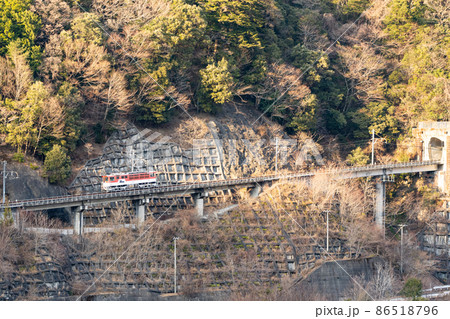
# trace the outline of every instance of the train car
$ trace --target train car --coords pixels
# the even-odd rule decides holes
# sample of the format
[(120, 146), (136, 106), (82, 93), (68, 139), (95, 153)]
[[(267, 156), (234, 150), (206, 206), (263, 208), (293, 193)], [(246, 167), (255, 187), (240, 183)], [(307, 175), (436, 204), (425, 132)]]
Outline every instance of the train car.
[(142, 172), (122, 173), (104, 176), (102, 178), (102, 189), (106, 191), (111, 191), (131, 189), (138, 188), (146, 188), (154, 186), (157, 184), (157, 172), (151, 171), (147, 172)]

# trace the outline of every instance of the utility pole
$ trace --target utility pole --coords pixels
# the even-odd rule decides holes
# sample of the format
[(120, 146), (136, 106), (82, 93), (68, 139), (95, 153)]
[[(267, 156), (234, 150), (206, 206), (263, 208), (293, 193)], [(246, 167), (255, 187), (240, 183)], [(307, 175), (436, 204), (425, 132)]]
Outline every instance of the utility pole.
[(2, 193), (2, 203), (3, 209), (1, 212), (0, 217), (0, 221), (3, 217), (4, 213), (6, 210), (6, 179), (9, 178), (14, 179), (18, 178), (18, 173), (14, 171), (6, 171), (7, 162), (5, 161), (3, 161), (3, 171), (1, 172), (2, 176), (2, 181), (3, 183), (2, 188), (3, 186)]
[(174, 242), (174, 292), (176, 295), (177, 291), (177, 263), (176, 246), (176, 240), (180, 239), (177, 237), (175, 237), (173, 238)]
[(8, 171), (6, 170), (7, 162), (5, 161), (3, 161), (3, 171), (1, 172), (2, 176), (3, 185), (2, 196), (2, 205), (4, 206), (6, 202), (6, 180), (7, 178), (14, 179), (18, 178), (18, 173), (15, 171)]
[(329, 250), (329, 212), (328, 210), (326, 211), (327, 215), (326, 221), (327, 223), (327, 234), (326, 247), (327, 253)]
[(408, 225), (402, 225), (404, 224), (400, 225), (401, 239), (400, 256), (401, 256), (400, 267), (400, 272), (402, 275), (403, 271), (403, 228)]
[(375, 137), (375, 133), (373, 128), (372, 133), (372, 151), (371, 160), (371, 164), (374, 165), (374, 149)]
[(6, 187), (6, 166), (7, 162), (5, 160), (3, 163), (3, 185), (2, 202), (3, 206), (5, 205)]
[(277, 174), (278, 164), (278, 137), (276, 137), (276, 152), (275, 156), (276, 154), (275, 163), (275, 174)]

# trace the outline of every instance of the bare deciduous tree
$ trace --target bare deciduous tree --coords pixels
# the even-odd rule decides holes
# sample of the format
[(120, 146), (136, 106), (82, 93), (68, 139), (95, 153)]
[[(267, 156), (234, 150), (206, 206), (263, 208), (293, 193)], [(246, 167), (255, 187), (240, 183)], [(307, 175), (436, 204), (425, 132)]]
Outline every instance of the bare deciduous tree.
[(370, 279), (368, 279), (363, 276), (356, 277), (352, 288), (349, 290), (348, 295), (353, 301), (368, 301), (373, 299), (376, 300), (388, 300), (398, 293), (400, 286), (400, 282), (396, 277), (392, 266), (387, 263), (380, 261), (375, 264), (375, 272), (372, 274)]
[(50, 128), (51, 135), (58, 138), (62, 137), (65, 121), (65, 114), (64, 109), (60, 103), (57, 97), (52, 96), (45, 100), (39, 112), (36, 124), (37, 130), (37, 137), (34, 152), (35, 154), (39, 144), (43, 131)]
[(164, 0), (133, 0), (135, 1), (127, 0), (94, 0), (92, 6), (94, 11), (103, 18), (106, 24), (111, 30), (118, 31), (126, 25), (131, 25), (135, 24), (140, 26), (157, 17), (163, 16), (169, 11), (170, 1)]
[(439, 24), (449, 27), (448, 26), (450, 23), (450, 1), (446, 0), (424, 0), (425, 4), (432, 10), (427, 10), (426, 13), (432, 18), (437, 20)]
[(85, 41), (80, 39), (74, 39), (66, 38), (62, 44), (62, 50), (64, 57), (62, 61), (62, 68), (70, 82), (79, 87), (86, 96), (95, 100), (99, 95), (100, 91), (104, 88), (107, 83), (107, 74), (110, 69), (110, 64), (106, 57), (106, 52), (105, 48)]
[(72, 18), (72, 12), (68, 3), (64, 1), (56, 0), (35, 0), (33, 5), (31, 9), (38, 14), (41, 18), (42, 23), (41, 32), (41, 36), (42, 40), (47, 41), (50, 36), (53, 35), (59, 34), (63, 29), (69, 25)]
[(348, 79), (347, 88), (347, 101), (348, 101), (351, 96), (355, 96), (367, 103), (373, 101), (383, 99), (383, 90), (384, 81), (382, 76), (382, 72), (386, 67), (386, 62), (384, 58), (376, 53), (373, 44), (365, 43), (359, 43), (361, 44), (350, 47), (346, 46), (339, 46), (338, 49), (345, 67), (344, 76)]
[(108, 114), (114, 109), (120, 111), (124, 114), (128, 114), (130, 112), (132, 104), (132, 96), (133, 94), (128, 91), (126, 87), (127, 85), (126, 81), (124, 77), (120, 72), (114, 71), (109, 76), (107, 82), (106, 89), (101, 92), (102, 93), (101, 97), (104, 101), (105, 107), (103, 119), (103, 123), (105, 123), (107, 119)]
[(14, 229), (0, 224), (0, 273), (6, 274), (14, 269), (14, 264), (18, 258), (18, 252), (16, 246), (14, 242)]
[(308, 97), (311, 93), (310, 89), (305, 85), (301, 81), (302, 70), (283, 63), (275, 63), (270, 66), (263, 85), (256, 90), (251, 87), (243, 87), (238, 90), (237, 94), (241, 96), (248, 95), (253, 95), (256, 99), (256, 104), (258, 105), (262, 99), (272, 99), (274, 100), (284, 95), (279, 103), (274, 104), (271, 110), (273, 117), (285, 118), (285, 110), (288, 109), (301, 111), (304, 107)]
[(5, 97), (18, 101), (23, 97), (32, 81), (32, 72), (27, 62), (27, 57), (24, 51), (17, 42), (12, 42), (9, 46), (8, 53), (5, 59), (0, 56), (0, 93)]

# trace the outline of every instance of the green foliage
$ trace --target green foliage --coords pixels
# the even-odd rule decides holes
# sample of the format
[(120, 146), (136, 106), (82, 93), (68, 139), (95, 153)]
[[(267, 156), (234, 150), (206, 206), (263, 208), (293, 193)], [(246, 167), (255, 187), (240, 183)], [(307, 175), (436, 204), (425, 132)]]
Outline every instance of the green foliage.
[(311, 94), (303, 99), (302, 103), (302, 107), (297, 109), (294, 113), (291, 121), (287, 124), (287, 128), (290, 133), (295, 133), (303, 131), (313, 131), (316, 127), (316, 118), (315, 114), (317, 105), (317, 99), (315, 95)]
[(242, 76), (242, 82), (248, 85), (256, 85), (264, 80), (267, 74), (268, 66), (266, 61), (263, 56), (258, 56), (252, 61), (250, 69)]
[[(448, 85), (450, 77), (448, 19), (435, 1), (411, 0), (391, 0), (383, 18), (373, 13), (382, 10), (375, 7), (358, 31), (352, 29), (340, 39), (333, 53), (322, 51), (334, 40), (344, 24), (361, 15), (371, 2), (367, 0), (296, 1), (282, 0), (176, 0), (164, 2), (148, 2), (144, 9), (135, 1), (112, 1), (68, 0), (71, 12), (65, 11), (64, 27), (56, 27), (44, 15), (51, 3), (46, 1), (44, 12), (38, 5), (31, 9), (32, 0), (0, 0), (0, 135), (20, 153), (34, 154), (41, 158), (57, 143), (72, 153), (81, 142), (81, 137), (88, 127), (98, 143), (104, 142), (110, 128), (112, 109), (116, 109), (117, 86), (111, 85), (112, 74), (120, 74), (122, 93), (126, 92), (127, 105), (133, 105), (133, 112), (118, 110), (116, 116), (133, 114), (132, 120), (161, 124), (177, 116), (177, 103), (186, 109), (198, 106), (204, 112), (218, 112), (221, 106), (237, 97), (263, 111), (267, 116), (281, 124), (288, 134), (306, 131), (337, 135), (347, 140), (367, 138), (371, 129), (391, 143), (421, 120), (450, 120)], [(365, 163), (366, 157), (362, 151), (354, 150), (349, 159), (352, 164)], [(371, 53), (372, 59), (350, 59), (353, 52)], [(99, 23), (106, 25), (112, 33), (107, 42)], [(39, 15), (44, 20), (44, 27), (40, 31)], [(342, 54), (341, 48), (348, 48), (349, 55)], [(78, 3), (88, 12), (79, 11)], [(372, 72), (372, 64), (380, 68)]]
[(14, 106), (18, 114), (14, 121), (11, 121), (7, 126), (7, 136), (5, 140), (8, 143), (16, 147), (19, 152), (22, 148), (26, 152), (29, 146), (36, 141), (37, 130), (34, 125), (36, 119), (36, 115), (37, 109), (32, 106), (34, 105), (25, 105), (17, 101)]
[(24, 153), (20, 152), (18, 152), (14, 154), (12, 159), (14, 159), (12, 160), (19, 163), (23, 163), (25, 158), (25, 157)]
[(53, 147), (46, 155), (44, 163), (44, 176), (48, 178), (50, 183), (62, 183), (70, 176), (71, 170), (71, 161), (66, 152), (62, 147), (58, 145), (54, 145)]
[(417, 301), (420, 297), (422, 293), (422, 283), (419, 279), (413, 278), (409, 278), (406, 282), (401, 292), (401, 294), (407, 297), (412, 298), (413, 301)]
[(59, 139), (59, 143), (65, 147), (71, 152), (79, 145), (81, 136), (86, 128), (81, 120), (81, 112), (84, 108), (84, 101), (78, 89), (69, 83), (67, 82), (63, 82), (58, 91), (57, 96), (65, 112), (65, 118), (62, 138)]
[(154, 101), (155, 102), (148, 103), (140, 107), (137, 111), (136, 118), (140, 121), (148, 121), (156, 124), (160, 124), (164, 123), (168, 121), (170, 116), (170, 111), (168, 110), (167, 103)]
[[(138, 121), (149, 122), (160, 124), (167, 122), (169, 120), (170, 112), (169, 108), (171, 103), (170, 97), (166, 96), (166, 90), (170, 84), (168, 67), (166, 63), (161, 63), (158, 69), (150, 74), (151, 78), (147, 81), (156, 81), (159, 85), (155, 85), (153, 90), (147, 93), (142, 104), (135, 107), (135, 116)], [(142, 80), (138, 78), (135, 80), (138, 87)], [(141, 74), (139, 75), (143, 77), (145, 80), (145, 75)]]
[(395, 160), (398, 162), (402, 163), (406, 163), (412, 160), (412, 159), (409, 153), (404, 150), (398, 149), (398, 150), (395, 155)]
[(425, 19), (425, 13), (427, 8), (423, 0), (394, 0), (390, 2), (390, 12), (385, 19), (384, 22), (390, 35), (395, 38), (401, 40), (405, 40), (408, 35), (408, 32), (415, 28), (415, 23), (423, 23)]
[(327, 117), (326, 115), (328, 129), (333, 133), (337, 133), (342, 132), (342, 130), (346, 127), (348, 123), (345, 115), (341, 112), (335, 109), (330, 108), (327, 112)]
[(450, 77), (450, 64), (445, 56), (450, 49), (450, 37), (437, 30), (432, 31), (428, 30), (424, 30), (416, 34), (417, 45), (406, 52), (401, 61), (401, 76), (392, 75), (389, 80), (393, 82), (392, 89), (389, 91), (390, 97), (404, 105), (404, 109), (413, 114), (417, 120), (423, 120), (444, 121), (449, 119), (449, 110), (447, 101), (448, 95), (446, 88), (446, 83)]
[[(432, 15), (434, 9), (427, 7), (422, 0), (393, 0), (390, 4), (390, 11), (384, 21), (385, 29), (393, 42), (408, 47), (399, 58), (400, 64), (398, 68), (390, 74), (387, 83), (389, 87), (386, 93), (386, 101), (377, 105), (369, 106), (369, 114), (377, 119), (373, 125), (379, 132), (385, 132), (392, 140), (395, 135), (401, 132), (400, 127), (404, 126), (407, 130), (418, 121), (449, 121), (450, 113), (448, 106), (449, 93), (445, 88), (450, 76), (450, 66), (448, 55), (450, 48), (450, 39), (445, 27), (439, 24), (439, 20), (432, 21), (428, 18)], [(440, 21), (444, 25), (449, 18)]]
[(395, 109), (394, 105), (389, 105), (386, 103), (380, 103), (372, 102), (367, 107), (367, 115), (370, 119), (371, 117), (372, 125), (368, 127), (370, 131), (374, 129), (376, 134), (386, 137), (389, 142), (393, 141), (395, 137), (399, 132), (399, 123), (395, 113)]
[(352, 151), (348, 156), (347, 158), (347, 162), (352, 165), (359, 166), (363, 166), (367, 164), (368, 164), (370, 159), (368, 155), (367, 156), (361, 148), (362, 147), (358, 147)]
[[(302, 71), (302, 79), (310, 88), (315, 98), (314, 109), (321, 105), (325, 106), (327, 110), (324, 115), (327, 127), (330, 132), (335, 134), (346, 133), (346, 129), (349, 129), (347, 116), (340, 110), (344, 95), (344, 91), (340, 84), (340, 80), (332, 69), (331, 62), (328, 57), (321, 52), (311, 50), (300, 43), (292, 49), (291, 56), (294, 65)], [(314, 128), (314, 125), (309, 126)]]
[(212, 26), (213, 30), (221, 34), (225, 34), (230, 42), (224, 45), (236, 46), (241, 49), (261, 48), (262, 47), (258, 31), (264, 24), (263, 15), (265, 6), (263, 0), (201, 0), (199, 2), (206, 12), (209, 22)]
[(8, 135), (5, 141), (15, 146), (19, 149), (23, 149), (26, 153), (30, 146), (37, 148), (42, 131), (41, 123), (41, 116), (43, 111), (44, 105), (47, 101), (49, 97), (49, 94), (42, 82), (35, 82), (29, 89), (25, 98), (15, 104), (17, 110), (18, 116), (15, 121), (10, 122), (8, 126)]
[(224, 57), (222, 60), (217, 63), (210, 63), (205, 69), (200, 71), (201, 81), (201, 86), (200, 93), (203, 99), (200, 99), (200, 107), (206, 112), (210, 112), (214, 109), (214, 105), (223, 104), (231, 100), (233, 96), (233, 78), (230, 72), (228, 62)]
[(181, 0), (176, 0), (171, 3), (170, 10), (168, 14), (154, 19), (143, 28), (144, 33), (148, 36), (152, 44), (153, 53), (147, 62), (147, 69), (158, 83), (165, 88), (185, 70), (190, 69), (194, 63), (200, 63), (203, 55), (203, 49), (208, 46), (209, 40), (206, 34), (207, 24), (199, 7), (194, 5), (190, 5)]
[[(161, 51), (166, 47), (173, 49), (182, 49), (192, 51), (195, 47), (196, 42), (204, 40), (205, 32), (207, 24), (202, 16), (200, 8), (196, 6), (187, 4), (180, 0), (174, 0), (171, 5), (169, 14), (166, 16), (158, 17), (152, 20), (149, 24), (144, 27), (149, 32), (152, 39), (156, 45), (156, 49)], [(182, 54), (181, 50), (177, 50)]]
[(0, 227), (9, 227), (13, 225), (14, 223), (14, 221), (11, 209), (12, 208), (6, 207), (4, 211), (2, 213), (2, 218), (0, 218)]
[(86, 9), (90, 8), (92, 4), (93, 0), (63, 0), (68, 3), (72, 6), (77, 7), (79, 4), (82, 8)]
[(424, 186), (419, 188), (419, 192), (422, 196), (422, 206), (426, 208), (433, 209), (435, 209), (438, 205), (440, 197), (441, 199), (441, 194), (437, 190), (432, 188), (428, 186)]
[(79, 39), (92, 44), (98, 45), (102, 44), (103, 40), (103, 32), (100, 26), (100, 20), (98, 16), (93, 13), (84, 12), (80, 15), (74, 18), (71, 24), (71, 28), (69, 33), (71, 33), (74, 39)]
[(202, 63), (204, 55), (203, 51), (210, 44), (206, 32), (207, 24), (202, 14), (202, 9), (195, 5), (191, 5), (180, 0), (176, 0), (171, 3), (170, 10), (167, 15), (156, 17), (143, 27), (141, 37), (148, 38), (152, 45), (153, 52), (145, 62), (146, 71), (138, 74), (133, 78), (131, 85), (133, 89), (139, 90), (143, 84), (147, 85), (148, 82), (154, 84), (153, 89), (146, 92), (143, 96), (141, 102), (135, 106), (135, 115), (137, 120), (159, 124), (167, 122), (170, 118), (173, 101), (165, 93), (172, 90), (180, 78), (186, 78), (190, 80), (191, 86), (195, 87), (199, 77), (198, 71), (192, 72), (193, 65)]
[(340, 1), (333, 0), (333, 2), (341, 2), (342, 4), (339, 8), (339, 12), (341, 16), (344, 20), (354, 20), (358, 18), (370, 4), (370, 0), (349, 0), (344, 2)]
[(329, 66), (329, 61), (326, 55), (321, 56), (322, 53), (311, 50), (307, 48), (303, 45), (299, 44), (294, 47), (291, 54), (292, 59), (294, 65), (306, 73), (304, 79), (305, 77), (306, 82), (312, 85), (321, 82), (323, 73), (328, 73), (328, 75), (332, 74), (332, 70), (328, 70)]
[(38, 16), (29, 10), (32, 0), (0, 0), (0, 56), (6, 54), (8, 45), (13, 41), (19, 40), (22, 47), (26, 49), (30, 53), (35, 52), (39, 49), (34, 45), (37, 32), (40, 27), (40, 20)]
[(105, 138), (103, 130), (103, 127), (101, 123), (98, 123), (94, 125), (93, 129), (95, 137), (95, 143), (100, 144), (104, 143), (106, 141)]
[[(23, 99), (14, 101), (6, 100), (1, 107), (7, 116), (6, 124), (0, 127), (0, 128), (6, 135), (5, 141), (9, 144), (16, 147), (19, 152), (27, 152), (32, 148), (34, 154), (43, 154), (49, 150), (54, 143), (58, 142), (73, 150), (80, 137), (82, 126), (79, 119), (80, 110), (79, 95), (76, 89), (67, 84), (62, 85), (56, 97), (52, 93), (41, 81), (37, 81), (28, 87), (28, 91)], [(15, 56), (16, 62), (22, 56), (20, 52), (13, 53), (11, 47), (15, 43), (10, 43), (10, 54)], [(27, 65), (22, 65), (22, 74), (26, 73)]]

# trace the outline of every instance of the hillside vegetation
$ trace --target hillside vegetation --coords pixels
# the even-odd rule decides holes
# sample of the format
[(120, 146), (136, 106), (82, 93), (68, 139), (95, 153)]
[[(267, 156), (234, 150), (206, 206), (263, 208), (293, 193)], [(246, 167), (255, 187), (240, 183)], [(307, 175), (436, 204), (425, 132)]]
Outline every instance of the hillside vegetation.
[(220, 116), (221, 106), (228, 103), (237, 105), (249, 104), (285, 127), (287, 133), (309, 132), (324, 136), (333, 135), (347, 141), (367, 138), (371, 129), (391, 143), (408, 135), (411, 127), (421, 120), (449, 120), (450, 47), (449, 24), (450, 8), (447, 0), (238, 0), (136, 0), (0, 0), (0, 135), (19, 154), (34, 155), (41, 159), (56, 145), (61, 145), (70, 155), (80, 144), (92, 137), (100, 144), (119, 120), (126, 119), (145, 125), (158, 125), (172, 121), (184, 113), (211, 112)]
[[(350, 261), (370, 256), (380, 256), (385, 262), (374, 276), (353, 279), (365, 287), (355, 285), (355, 289), (339, 292), (353, 300), (385, 300), (398, 294), (401, 288), (399, 269), (401, 260), (398, 253), (401, 244), (389, 235), (383, 241), (383, 235), (371, 219), (373, 187), (368, 184), (344, 181), (330, 183), (326, 176), (318, 176), (309, 183), (281, 183), (266, 189), (258, 199), (242, 198), (237, 209), (203, 221), (192, 211), (184, 211), (165, 221), (151, 218), (135, 229), (116, 227), (128, 221), (129, 213), (125, 206), (118, 206), (105, 226), (114, 227), (114, 231), (85, 234), (82, 241), (77, 237), (46, 234), (0, 225), (0, 300), (66, 298), (70, 296), (129, 293), (143, 291), (166, 293), (173, 291), (174, 249), (173, 238), (177, 237), (177, 265), (179, 292), (188, 298), (195, 298), (198, 293), (224, 292), (230, 300), (323, 300), (329, 298), (328, 290), (336, 289), (332, 284), (325, 290), (316, 290), (313, 282), (302, 287), (298, 282), (329, 260)], [(434, 264), (419, 247), (412, 233), (404, 238), (403, 277), (426, 279)], [(23, 227), (62, 227), (59, 222), (39, 214), (23, 214)], [(329, 252), (325, 251), (326, 243), (326, 211), (329, 211)], [(354, 284), (348, 273), (342, 280)], [(51, 272), (53, 276), (43, 276), (42, 272)]]

